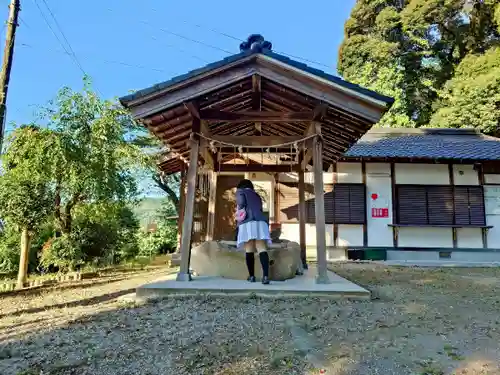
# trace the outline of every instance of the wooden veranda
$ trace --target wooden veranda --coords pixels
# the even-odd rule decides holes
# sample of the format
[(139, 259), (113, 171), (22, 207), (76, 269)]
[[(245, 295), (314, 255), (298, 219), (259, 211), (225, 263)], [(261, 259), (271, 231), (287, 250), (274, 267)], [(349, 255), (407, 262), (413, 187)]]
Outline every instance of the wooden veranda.
[[(133, 116), (164, 142), (170, 153), (162, 158), (160, 168), (168, 174), (187, 170), (185, 178), (187, 189), (182, 205), (181, 265), (178, 280), (190, 280), (189, 269), (197, 175), (201, 169), (210, 171), (210, 192), (208, 202), (208, 240), (213, 237), (214, 223), (215, 191), (218, 172), (264, 172), (275, 173), (295, 171), (298, 175), (299, 193), (300, 243), (304, 258), (306, 245), (304, 172), (312, 167), (314, 173), (315, 213), (317, 240), (318, 283), (328, 283), (327, 270), (323, 184), (323, 171), (338, 160), (390, 107), (392, 99), (362, 88), (273, 52), (271, 44), (259, 35), (252, 35), (240, 47), (240, 53), (120, 99), (122, 104), (131, 110)], [(240, 164), (224, 163), (236, 154), (245, 159), (245, 155), (257, 149), (288, 159), (287, 163), (264, 164), (253, 161)]]

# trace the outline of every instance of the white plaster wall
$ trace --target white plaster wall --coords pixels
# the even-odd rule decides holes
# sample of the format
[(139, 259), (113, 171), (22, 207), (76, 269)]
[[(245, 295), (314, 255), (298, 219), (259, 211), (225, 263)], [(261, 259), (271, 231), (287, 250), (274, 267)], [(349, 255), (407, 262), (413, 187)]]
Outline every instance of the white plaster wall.
[[(425, 164), (395, 163), (395, 178), (396, 184), (410, 184), (433, 185), (449, 185), (450, 181), (448, 165), (442, 164)], [(424, 248), (435, 247), (445, 247), (443, 248), (453, 247), (452, 228), (436, 228), (428, 227), (424, 228), (412, 227), (403, 227), (399, 228), (398, 241), (398, 247), (420, 247)]]
[[(289, 172), (287, 173), (280, 173), (278, 176), (278, 180), (281, 182), (291, 182), (298, 183), (299, 179), (298, 178), (298, 174), (295, 172)], [(330, 172), (324, 172), (323, 175), (323, 182), (326, 184), (330, 183), (329, 184), (333, 183), (334, 179), (334, 173)], [(304, 172), (304, 177), (305, 183), (313, 183), (314, 181), (314, 177), (312, 172), (306, 172), (305, 174)]]
[(484, 176), (485, 184), (500, 184), (500, 174), (485, 174)]
[(451, 258), (439, 258), (439, 251), (398, 251), (392, 250), (387, 252), (387, 261), (396, 261), (415, 262), (416, 265), (420, 262), (432, 262), (438, 264), (453, 264), (453, 262), (468, 263), (485, 263), (500, 262), (500, 252), (469, 252), (451, 251)]
[[(481, 229), (477, 228), (457, 228), (456, 232), (457, 234), (457, 248), (482, 248), (483, 246)], [(473, 165), (453, 165), (453, 177), (455, 185), (479, 185), (479, 176)]]
[(362, 183), (362, 168), (361, 163), (354, 163), (338, 162), (337, 165), (337, 179), (338, 183)]
[(392, 250), (388, 250), (387, 253), (387, 260), (390, 261), (439, 261), (439, 252), (435, 251), (408, 251)]
[(487, 226), (493, 226), (493, 228), (489, 229), (487, 235), (487, 244), (488, 248), (492, 248), (499, 249), (500, 247), (500, 216), (498, 215), (492, 216), (494, 215), (487, 215), (486, 218), (486, 222)]
[[(367, 204), (368, 219), (367, 224), (368, 246), (379, 247), (393, 247), (392, 228), (387, 225), (392, 223), (392, 198), (390, 168), (390, 163), (366, 163)], [(447, 165), (398, 163), (395, 167), (395, 175), (396, 183), (403, 184), (449, 184), (449, 171)], [(399, 228), (398, 247), (453, 248), (452, 228), (409, 228)], [(333, 244), (333, 225), (326, 224), (326, 236), (327, 246), (363, 246), (363, 230), (361, 225), (338, 225), (338, 235), (337, 244)], [(362, 183), (362, 172), (361, 163), (337, 163), (337, 179), (339, 183)], [(479, 248), (483, 247), (481, 230), (476, 228), (457, 228), (457, 247), (462, 248)], [(478, 175), (471, 165), (453, 165), (454, 180), (457, 185), (475, 185), (479, 184)], [(487, 224), (495, 227), (488, 232), (488, 248), (500, 248), (500, 212), (499, 215), (487, 215)], [(299, 242), (299, 230), (298, 223), (287, 223), (282, 225), (283, 238)], [(306, 246), (316, 246), (316, 230), (314, 224), (306, 224)], [(371, 218), (371, 209), (374, 205), (378, 206), (387, 206), (389, 213), (389, 218)], [(282, 181), (297, 182), (299, 176), (295, 173), (281, 173), (278, 178)], [(324, 183), (332, 183), (334, 179), (334, 173), (324, 173)], [(500, 182), (500, 175), (485, 175), (486, 180)], [(305, 173), (306, 182), (313, 183), (313, 173)], [(376, 203), (371, 200), (371, 193), (377, 193), (379, 197)], [(257, 179), (268, 179), (272, 181), (272, 176), (264, 174)], [(428, 252), (417, 252), (423, 254)]]
[(478, 172), (474, 170), (474, 165), (453, 165), (453, 176), (455, 185), (479, 185), (479, 179)]
[(412, 227), (403, 227), (399, 228), (398, 245), (400, 247), (410, 247), (433, 248), (453, 248), (452, 228), (436, 228), (428, 227), (424, 228)]
[(483, 248), (482, 234), (482, 230), (479, 228), (456, 228), (457, 236), (457, 248)]
[(479, 252), (452, 252), (451, 257), (451, 261), (470, 262), (500, 262), (500, 252), (483, 252), (477, 251)]
[[(282, 231), (281, 237), (288, 240), (300, 243), (299, 224), (297, 223), (282, 223), (281, 227)], [(306, 224), (306, 246), (316, 246), (316, 226), (313, 224)], [(326, 224), (326, 246), (335, 246), (333, 239), (333, 224)]]
[[(337, 246), (363, 246), (363, 225), (358, 225), (338, 224), (338, 231)], [(339, 183), (363, 183), (362, 170), (362, 163), (351, 163), (341, 162), (336, 165), (337, 181)]]
[(442, 164), (395, 163), (395, 178), (396, 184), (411, 184), (434, 185), (447, 185), (450, 183), (448, 165)]
[[(485, 200), (486, 220), (486, 224), (489, 226), (493, 226), (493, 228), (489, 229), (487, 235), (487, 242), (488, 248), (500, 248), (500, 186), (496, 185), (484, 185)], [(490, 181), (499, 180), (500, 182), (500, 175), (484, 175), (490, 177)]]
[(338, 231), (337, 246), (363, 246), (363, 225), (339, 224), (338, 227)]
[[(366, 176), (367, 194), (366, 198), (367, 216), (367, 226), (368, 246), (381, 247), (393, 247), (393, 241), (392, 228), (387, 225), (392, 222), (392, 199), (391, 176), (390, 163), (366, 163)], [(372, 218), (371, 212), (373, 207), (378, 208), (382, 208), (387, 207), (389, 211), (389, 218)], [(378, 196), (377, 201), (372, 200), (371, 195), (375, 192)]]

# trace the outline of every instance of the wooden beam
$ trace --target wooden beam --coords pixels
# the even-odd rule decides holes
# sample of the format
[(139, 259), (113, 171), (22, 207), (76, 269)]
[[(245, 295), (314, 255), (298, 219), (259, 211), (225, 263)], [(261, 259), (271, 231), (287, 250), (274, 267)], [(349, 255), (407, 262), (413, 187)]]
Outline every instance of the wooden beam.
[(215, 161), (216, 159), (209, 149), (206, 147), (200, 147), (200, 153), (202, 157), (205, 162), (205, 166), (206, 165), (211, 169), (213, 169), (216, 164)]
[(327, 111), (328, 107), (326, 104), (322, 103), (320, 103), (314, 108), (313, 113), (313, 120), (316, 121), (320, 120), (324, 117), (326, 116)]
[[(398, 220), (398, 214), (397, 216), (398, 208), (398, 202), (396, 188), (395, 162), (391, 162), (390, 165), (391, 182), (392, 206), (392, 222), (397, 224)], [(398, 248), (398, 227), (392, 227), (393, 233), (393, 248)]]
[(260, 111), (231, 112), (207, 109), (200, 111), (201, 119), (208, 121), (221, 122), (296, 122), (310, 121), (314, 119), (314, 111), (296, 112), (282, 112)]
[(216, 200), (217, 178), (217, 173), (213, 171), (209, 171), (209, 186), (208, 209), (207, 228), (206, 237), (205, 241), (212, 241), (213, 239), (215, 224), (215, 214)]
[(199, 108), (197, 104), (196, 104), (192, 101), (184, 103), (185, 108), (189, 111), (192, 117), (195, 118), (201, 119), (200, 113), (199, 112)]
[(279, 178), (279, 173), (273, 173), (274, 185), (274, 189), (273, 194), (274, 192), (273, 207), (273, 219), (274, 223), (280, 224), (280, 200), (279, 183), (280, 185)]
[[(318, 273), (316, 281), (319, 284), (325, 284), (330, 282), (327, 272), (326, 241), (325, 205), (324, 198), (323, 167), (322, 142), (320, 138), (316, 137), (313, 143), (313, 154), (314, 176), (315, 206), (316, 239), (317, 255), (317, 263)], [(320, 125), (316, 122), (317, 135), (321, 130)]]
[(189, 270), (190, 257), (191, 253), (191, 245), (193, 225), (194, 207), (195, 200), (198, 166), (199, 144), (199, 140), (191, 140), (190, 160), (191, 162), (188, 168), (186, 180), (187, 186), (187, 190), (185, 202), (182, 231), (181, 244), (181, 259), (180, 270), (177, 276), (177, 281), (191, 281), (191, 276)]
[[(365, 215), (363, 226), (363, 245), (365, 248), (368, 247), (368, 210), (369, 209), (365, 208)], [(362, 182), (366, 190), (367, 184), (367, 180), (366, 163), (363, 159), (361, 163), (362, 175)], [(365, 206), (366, 208), (366, 199), (365, 201)], [(336, 162), (335, 164), (335, 169), (336, 167)]]
[(181, 173), (181, 179), (179, 189), (180, 196), (178, 217), (178, 243), (177, 252), (180, 252), (180, 246), (182, 238), (182, 229), (184, 217), (185, 200), (186, 192), (186, 170), (182, 168)]
[[(217, 156), (211, 151), (210, 146), (202, 137), (200, 137), (201, 155), (205, 162), (209, 167), (213, 169), (216, 164), (215, 160), (217, 160)], [(200, 131), (201, 135), (208, 137), (212, 137), (211, 133), (205, 121), (200, 120)]]
[[(246, 64), (224, 71), (214, 71), (207, 73), (204, 78), (203, 75), (198, 75), (192, 85), (187, 85), (190, 80), (179, 83), (146, 98), (141, 98), (128, 104), (131, 110), (134, 119), (138, 119), (150, 116), (154, 114), (174, 107), (194, 98), (201, 97), (210, 93), (228, 86), (250, 77), (256, 72), (253, 66)], [(170, 92), (169, 95), (163, 95), (168, 91), (174, 90), (177, 86), (179, 88), (174, 92)]]
[[(337, 223), (335, 221), (333, 224), (333, 244), (335, 247), (338, 246), (338, 236), (339, 230), (338, 232), (339, 227)], [(333, 165), (333, 178), (334, 190), (335, 188), (335, 184), (339, 183), (338, 182), (338, 173), (337, 168), (338, 162), (335, 162)]]
[(353, 96), (336, 88), (323, 84), (315, 82), (314, 81), (289, 72), (284, 73), (281, 69), (270, 66), (268, 67), (263, 65), (255, 67), (255, 71), (260, 75), (276, 84), (278, 84), (307, 96), (314, 98), (335, 107), (337, 107), (345, 112), (354, 116), (363, 118), (373, 123), (378, 122), (385, 112), (388, 110), (389, 106), (384, 103), (377, 104), (368, 102), (359, 98)]
[[(202, 135), (210, 136), (210, 132), (209, 132), (205, 122), (198, 117), (194, 116), (192, 119), (192, 132), (194, 133), (194, 137), (198, 140), (200, 154), (201, 154), (203, 159), (207, 165), (212, 169), (215, 165), (215, 159), (214, 157), (208, 148), (209, 145), (198, 138), (202, 138), (196, 133), (204, 134)], [(192, 109), (196, 114), (197, 108), (194, 104), (190, 102), (191, 103), (185, 103), (186, 107)]]
[[(253, 75), (252, 78), (252, 110), (257, 111), (261, 111), (262, 102), (261, 91), (261, 77), (258, 75)], [(262, 124), (260, 121), (256, 121), (254, 125), (256, 130), (259, 135), (262, 134)]]
[[(319, 123), (315, 122), (311, 122), (307, 129), (306, 129), (304, 133), (304, 137), (306, 137), (310, 136), (314, 134), (320, 134), (321, 132), (321, 126)], [(313, 147), (306, 147), (306, 151), (303, 158), (301, 166), (302, 169), (305, 170), (307, 166), (313, 157)], [(313, 142), (309, 142), (309, 145), (313, 145), (315, 143)]]
[(211, 137), (211, 133), (207, 124), (205, 120), (204, 122), (203, 119), (200, 123), (200, 130), (201, 134), (202, 134), (208, 137)]
[(261, 172), (278, 173), (297, 172), (301, 167), (297, 164), (293, 165), (259, 164), (232, 164), (229, 163), (225, 164), (220, 164), (217, 169), (220, 172)]
[(189, 160), (188, 160), (182, 156), (179, 152), (175, 151), (174, 152), (172, 148), (169, 149), (171, 150), (167, 153), (162, 155), (157, 164), (161, 164), (170, 161), (168, 160), (178, 159), (185, 163), (187, 165), (189, 165)]
[[(274, 147), (281, 144), (288, 143), (298, 142), (303, 139), (303, 136), (239, 136), (213, 135), (210, 139), (223, 143), (228, 143), (243, 146), (241, 147), (250, 146), (262, 146), (263, 148)], [(290, 146), (284, 146), (284, 148), (290, 149)], [(260, 149), (255, 151), (261, 151)]]
[(313, 149), (314, 148), (310, 147), (308, 148), (307, 148), (302, 161), (301, 167), (304, 171), (305, 170), (307, 166), (312, 159), (313, 155)]
[(301, 260), (304, 268), (307, 269), (306, 254), (306, 224), (307, 216), (306, 212), (305, 191), (305, 181), (304, 170), (300, 170), (298, 173), (299, 181), (298, 190), (299, 188), (299, 228), (300, 248)]
[(192, 123), (191, 130), (193, 133), (200, 133), (201, 131), (202, 121), (201, 119), (197, 117), (193, 117), (192, 119)]

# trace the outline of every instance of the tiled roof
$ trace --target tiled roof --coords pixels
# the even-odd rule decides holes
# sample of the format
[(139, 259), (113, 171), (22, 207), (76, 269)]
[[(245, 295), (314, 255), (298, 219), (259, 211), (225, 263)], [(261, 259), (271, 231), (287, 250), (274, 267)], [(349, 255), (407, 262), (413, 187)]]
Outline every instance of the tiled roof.
[(431, 159), (474, 160), (480, 161), (493, 160), (500, 160), (500, 139), (483, 135), (471, 129), (428, 129), (424, 128), (418, 129), (394, 128), (374, 128), (365, 135), (345, 154), (345, 158), (398, 158)]
[[(210, 71), (221, 68), (225, 66), (236, 62), (252, 55), (264, 55), (294, 68), (299, 69), (307, 73), (332, 82), (339, 85), (375, 99), (391, 104), (394, 102), (393, 98), (382, 95), (370, 90), (343, 80), (342, 78), (329, 74), (321, 70), (313, 68), (305, 64), (289, 58), (283, 55), (274, 52), (270, 49), (264, 48), (258, 48), (256, 49), (246, 49), (239, 53), (227, 57), (221, 60), (191, 71), (185, 74), (174, 77), (166, 81), (157, 84), (148, 88), (140, 90), (134, 93), (120, 98), (120, 101), (125, 105), (129, 102), (167, 88), (170, 86)], [(252, 35), (249, 39), (256, 36)]]

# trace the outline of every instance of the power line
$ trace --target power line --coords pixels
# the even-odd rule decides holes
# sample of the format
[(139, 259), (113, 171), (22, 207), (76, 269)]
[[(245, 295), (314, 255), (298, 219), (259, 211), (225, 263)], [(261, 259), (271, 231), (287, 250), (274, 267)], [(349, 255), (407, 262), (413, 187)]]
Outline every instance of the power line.
[[(111, 60), (96, 58), (94, 60), (103, 62), (107, 64), (113, 64), (126, 66), (128, 67), (141, 69), (154, 71), (164, 73), (166, 73), (173, 74), (163, 69), (156, 68), (139, 65), (116, 60)], [(71, 54), (66, 51), (61, 50), (44, 48), (35, 46), (25, 43), (19, 43), (18, 46), (36, 49), (43, 49), (47, 51), (69, 55)], [(83, 59), (90, 59), (84, 56)]]
[(37, 7), (42, 17), (52, 33), (66, 53), (71, 57), (73, 61), (82, 72), (86, 76), (86, 72), (78, 61), (68, 50), (50, 24), (50, 23), (45, 15), (42, 10), (37, 1), (38, 0), (33, 0), (34, 3)]
[[(70, 44), (51, 10), (46, 1), (42, 0), (45, 4), (55, 23), (61, 34), (67, 43), (70, 52), (66, 47), (52, 27), (37, 1), (38, 0), (33, 0), (41, 15), (47, 25), (65, 52), (72, 60), (80, 70), (84, 76), (88, 76), (88, 75), (80, 63)], [(100, 91), (98, 87), (95, 87), (96, 91), (98, 92), (100, 96), (103, 96), (102, 92)]]
[(182, 53), (183, 53), (193, 58), (203, 62), (206, 63), (210, 63), (210, 61), (196, 55), (194, 55), (187, 51), (183, 49), (179, 48), (175, 46), (164, 42), (160, 40), (154, 36), (151, 36), (151, 40), (152, 39), (161, 43), (166, 46), (177, 50)]
[[(182, 53), (187, 55), (192, 58), (196, 59), (205, 63), (209, 63), (211, 62), (203, 58), (193, 54), (183, 49), (171, 44), (163, 42), (164, 41), (160, 40), (153, 35), (150, 38), (161, 43), (165, 46), (176, 50)], [(112, 12), (114, 11), (110, 8), (106, 8), (107, 11)]]
[(29, 25), (27, 24), (21, 16), (20, 14), (19, 17), (19, 18), (21, 22), (25, 27), (26, 25), (26, 28), (30, 29)]
[[(187, 37), (177, 32), (172, 31), (167, 29), (152, 25), (146, 21), (137, 21), (166, 33), (191, 42), (205, 46), (209, 48), (223, 52), (227, 54), (233, 54), (235, 53), (219, 47), (193, 38)], [(205, 29), (215, 34), (217, 34), (233, 40), (241, 42), (245, 41), (245, 40), (234, 36), (216, 29), (208, 26), (195, 23), (185, 20), (179, 20), (182, 22), (193, 26), (201, 29)], [(294, 59), (301, 60), (308, 63), (313, 64), (331, 69), (334, 66), (306, 58), (281, 51), (276, 51), (276, 53), (281, 54)], [(154, 12), (159, 13), (157, 9), (153, 8), (149, 8)], [(113, 10), (108, 7), (107, 10), (113, 13)], [(168, 46), (176, 48), (175, 46), (170, 45)], [(191, 55), (192, 57), (199, 58)], [(153, 39), (157, 39), (153, 37)], [(206, 60), (203, 61), (207, 62)]]
[[(241, 42), (244, 42), (245, 40), (234, 36), (211, 27), (199, 24), (184, 20), (181, 20), (183, 23), (188, 24), (198, 28), (205, 29), (211, 32), (225, 37), (234, 40)], [(320, 66), (329, 68), (333, 67), (330, 65), (313, 60), (301, 57), (302, 56), (293, 55), (286, 52), (280, 51), (276, 51), (276, 53), (284, 55), (289, 57)], [(205, 44), (210, 47), (227, 53), (232, 54), (232, 53), (218, 47)], [(178, 36), (178, 33), (167, 32), (173, 35)], [(154, 8), (150, 8), (155, 12), (158, 12), (158, 10)], [(180, 36), (184, 39), (188, 39), (186, 37)], [(198, 43), (200, 42), (194, 41)]]
[(59, 23), (50, 8), (46, 0), (42, 0), (45, 5), (55, 24), (60, 33), (66, 42), (69, 49), (75, 61), (80, 67), (83, 72), (84, 70), (79, 61), (72, 47), (70, 42), (68, 40)]
[[(228, 54), (233, 54), (233, 52), (214, 46), (208, 43), (197, 40), (169, 30), (159, 27), (158, 28), (159, 30), (163, 32), (177, 37), (185, 40), (205, 46)], [(149, 26), (154, 27), (149, 23), (145, 21), (139, 21), (142, 23)]]

